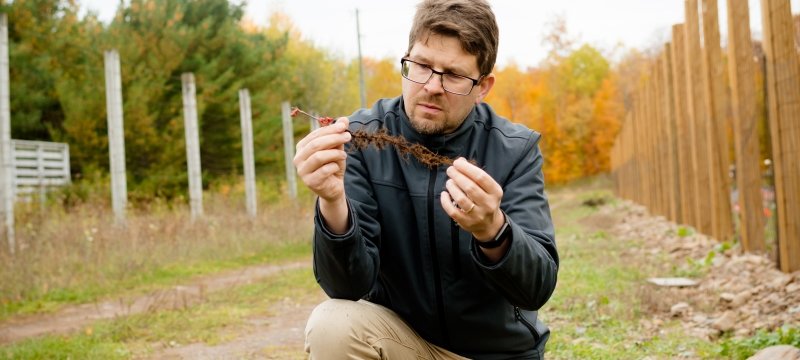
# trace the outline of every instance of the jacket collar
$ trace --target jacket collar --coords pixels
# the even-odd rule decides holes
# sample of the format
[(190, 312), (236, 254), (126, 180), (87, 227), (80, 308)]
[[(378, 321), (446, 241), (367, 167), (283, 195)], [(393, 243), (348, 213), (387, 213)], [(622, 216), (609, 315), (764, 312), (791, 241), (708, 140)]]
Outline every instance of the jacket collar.
[(398, 112), (400, 119), (400, 132), (409, 142), (420, 143), (433, 151), (443, 155), (461, 154), (464, 147), (470, 134), (473, 130), (478, 114), (475, 105), (459, 127), (453, 133), (442, 135), (428, 135), (422, 134), (415, 130), (411, 124), (410, 120), (405, 112), (404, 103), (401, 95), (398, 102), (399, 107)]

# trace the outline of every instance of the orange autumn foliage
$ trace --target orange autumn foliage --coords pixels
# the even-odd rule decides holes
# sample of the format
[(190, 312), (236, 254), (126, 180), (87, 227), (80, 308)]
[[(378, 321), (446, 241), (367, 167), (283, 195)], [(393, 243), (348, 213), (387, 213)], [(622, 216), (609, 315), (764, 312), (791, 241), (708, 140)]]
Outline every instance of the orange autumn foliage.
[(512, 121), (526, 125), (542, 134), (540, 145), (545, 159), (544, 173), (548, 183), (561, 183), (609, 171), (610, 167), (610, 150), (620, 127), (624, 106), (614, 73), (605, 59), (596, 49), (586, 45), (561, 57), (554, 57), (540, 67), (521, 70), (515, 63), (495, 70), (497, 80), (494, 88), (486, 100), (498, 113)]
[[(513, 63), (495, 69), (496, 83), (485, 101), (491, 105), (497, 113), (513, 122), (523, 124), (543, 135), (539, 144), (544, 157), (544, 173), (548, 183), (561, 183), (610, 171), (610, 151), (621, 124), (624, 111), (622, 91), (625, 85), (619, 82), (617, 74), (603, 56), (592, 47), (585, 45), (575, 51), (564, 51), (562, 55), (552, 57), (538, 67), (523, 69)], [(368, 106), (379, 98), (395, 96), (401, 92), (398, 63), (390, 59), (374, 59), (364, 58), (364, 67)]]

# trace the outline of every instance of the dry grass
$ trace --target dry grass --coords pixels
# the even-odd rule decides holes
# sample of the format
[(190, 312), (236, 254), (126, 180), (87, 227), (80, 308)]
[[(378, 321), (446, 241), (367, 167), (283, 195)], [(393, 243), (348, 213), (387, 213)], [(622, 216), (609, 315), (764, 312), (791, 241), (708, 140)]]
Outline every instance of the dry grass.
[[(303, 252), (297, 249), (309, 243), (313, 216), (310, 196), (301, 196), (299, 203), (283, 199), (260, 203), (258, 217), (251, 219), (246, 215), (242, 190), (222, 187), (214, 192), (204, 194), (205, 217), (192, 222), (186, 201), (165, 202), (155, 201), (129, 211), (126, 226), (116, 226), (107, 200), (94, 200), (68, 206), (48, 206), (42, 209), (38, 203), (20, 204), (16, 211), (17, 251), (12, 257), (4, 243), (0, 250), (0, 318), (19, 312), (47, 311), (47, 303), (64, 303), (89, 301), (107, 294), (236, 266), (262, 262)], [(46, 300), (28, 309), (21, 309), (40, 300)]]

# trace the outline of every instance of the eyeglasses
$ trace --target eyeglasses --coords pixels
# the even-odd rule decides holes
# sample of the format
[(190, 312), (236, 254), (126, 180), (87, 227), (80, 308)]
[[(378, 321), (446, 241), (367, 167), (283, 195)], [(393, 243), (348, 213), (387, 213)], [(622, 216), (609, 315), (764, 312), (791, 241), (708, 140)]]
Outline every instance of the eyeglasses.
[(419, 63), (409, 59), (403, 58), (401, 61), (401, 75), (410, 81), (421, 84), (427, 84), (434, 74), (440, 75), (443, 89), (447, 92), (459, 95), (465, 96), (470, 94), (472, 89), (479, 83), (483, 76), (477, 79), (451, 73), (436, 71), (427, 65)]

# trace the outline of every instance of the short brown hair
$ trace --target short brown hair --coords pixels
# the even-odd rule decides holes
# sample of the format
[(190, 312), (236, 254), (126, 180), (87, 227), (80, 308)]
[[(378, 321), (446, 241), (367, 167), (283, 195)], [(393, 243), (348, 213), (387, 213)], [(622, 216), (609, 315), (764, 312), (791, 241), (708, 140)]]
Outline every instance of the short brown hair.
[(417, 6), (417, 10), (409, 36), (408, 53), (415, 43), (432, 34), (456, 37), (459, 41), (464, 51), (477, 57), (477, 65), (482, 76), (491, 73), (496, 60), (499, 37), (499, 31), (494, 15), (488, 2), (484, 0), (424, 0)]

